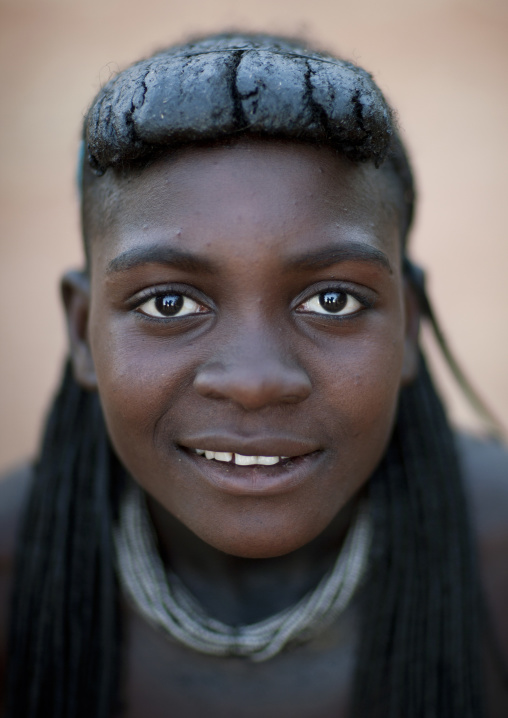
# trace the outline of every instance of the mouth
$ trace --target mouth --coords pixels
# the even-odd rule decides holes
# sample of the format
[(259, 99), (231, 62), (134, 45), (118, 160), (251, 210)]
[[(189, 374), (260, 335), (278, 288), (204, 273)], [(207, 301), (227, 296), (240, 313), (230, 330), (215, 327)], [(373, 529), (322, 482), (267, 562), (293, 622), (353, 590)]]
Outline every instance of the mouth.
[(310, 478), (314, 473), (325, 452), (319, 449), (286, 455), (275, 453), (242, 453), (232, 450), (214, 450), (210, 448), (192, 448), (180, 446), (187, 459), (191, 462), (208, 484), (225, 493), (240, 496), (267, 496), (290, 492)]

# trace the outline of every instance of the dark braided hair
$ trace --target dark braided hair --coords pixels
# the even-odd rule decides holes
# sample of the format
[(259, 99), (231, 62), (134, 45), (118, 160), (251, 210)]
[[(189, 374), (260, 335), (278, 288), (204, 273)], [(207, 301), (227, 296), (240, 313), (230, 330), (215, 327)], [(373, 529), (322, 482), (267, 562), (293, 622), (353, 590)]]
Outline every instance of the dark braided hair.
[[(370, 579), (362, 599), (362, 627), (352, 715), (359, 718), (478, 718), (482, 713), (478, 630), (477, 579), (457, 456), (451, 430), (423, 360), (415, 383), (401, 391), (398, 416), (386, 454), (371, 480), (375, 536)], [(101, 175), (107, 172), (128, 172), (185, 143), (227, 141), (246, 134), (330, 145), (354, 162), (373, 162), (395, 187), (403, 244), (411, 223), (415, 190), (407, 156), (397, 133), (390, 108), (369, 74), (347, 62), (310, 50), (300, 43), (268, 36), (220, 35), (169, 49), (129, 68), (106, 85), (95, 99), (85, 121), (86, 158), (82, 180), (84, 237)], [(97, 395), (79, 388), (68, 365), (61, 388), (50, 415), (21, 536), (14, 596), (8, 709), (10, 717), (108, 718), (117, 705), (120, 646), (119, 603), (111, 535), (122, 471), (109, 443)]]
[(474, 716), (482, 716), (482, 698), (480, 676), (477, 579), (473, 558), (474, 554), (452, 432), (422, 356), (417, 380), (401, 392), (397, 422), (386, 454), (371, 483), (372, 501), (379, 540), (375, 540), (370, 581), (363, 608), (363, 624), (356, 679), (355, 718)]
[(80, 388), (73, 378), (71, 366), (67, 362), (61, 387), (48, 418), (40, 459), (35, 468), (35, 478), (24, 518), (18, 554), (12, 621), (7, 711), (11, 716), (109, 716), (112, 690), (117, 680), (119, 640), (119, 620), (118, 593), (115, 580), (111, 531), (114, 464), (97, 395)]

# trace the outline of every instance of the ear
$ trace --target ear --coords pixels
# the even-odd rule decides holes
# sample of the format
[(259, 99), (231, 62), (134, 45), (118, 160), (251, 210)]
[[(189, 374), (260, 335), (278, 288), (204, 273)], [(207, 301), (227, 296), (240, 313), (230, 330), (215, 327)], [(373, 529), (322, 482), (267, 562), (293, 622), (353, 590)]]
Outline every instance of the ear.
[(82, 387), (88, 390), (97, 390), (97, 382), (94, 365), (90, 348), (88, 333), (88, 325), (90, 305), (90, 282), (86, 272), (70, 271), (64, 275), (61, 281), (61, 294), (65, 310), (71, 358), (75, 379)]
[(419, 361), (419, 344), (418, 340), (419, 336), (420, 319), (421, 313), (418, 299), (414, 290), (410, 282), (405, 277), (404, 281), (405, 327), (404, 352), (401, 380), (401, 385), (405, 386), (414, 381), (418, 373)]

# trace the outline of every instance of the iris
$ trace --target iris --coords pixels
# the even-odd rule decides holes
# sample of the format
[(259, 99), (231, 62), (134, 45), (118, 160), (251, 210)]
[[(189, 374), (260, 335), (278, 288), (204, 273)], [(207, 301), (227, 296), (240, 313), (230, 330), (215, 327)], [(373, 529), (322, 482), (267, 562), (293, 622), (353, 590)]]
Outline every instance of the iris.
[(155, 297), (155, 305), (158, 312), (165, 316), (174, 316), (180, 311), (183, 305), (184, 299), (181, 294), (166, 294)]
[(320, 305), (326, 310), (332, 313), (337, 313), (345, 307), (347, 302), (347, 294), (343, 292), (331, 291), (323, 292), (319, 295)]

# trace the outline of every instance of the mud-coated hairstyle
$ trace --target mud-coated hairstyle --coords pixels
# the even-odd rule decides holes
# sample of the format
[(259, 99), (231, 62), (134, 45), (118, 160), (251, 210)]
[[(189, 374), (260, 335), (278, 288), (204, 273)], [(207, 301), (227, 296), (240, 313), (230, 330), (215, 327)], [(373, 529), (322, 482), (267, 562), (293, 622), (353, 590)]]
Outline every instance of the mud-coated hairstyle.
[[(375, 529), (370, 575), (362, 599), (362, 626), (351, 717), (360, 718), (478, 718), (482, 713), (478, 633), (477, 580), (458, 462), (451, 430), (423, 360), (415, 384), (402, 390), (396, 422), (386, 454), (371, 480), (372, 507)], [(101, 90), (85, 119), (86, 164), (83, 181), (85, 195), (108, 172), (128, 172), (175, 147), (190, 143), (227, 141), (243, 134), (327, 144), (356, 163), (370, 161), (394, 177), (400, 192), (403, 236), (410, 225), (414, 192), (409, 164), (394, 127), (392, 113), (370, 75), (350, 63), (308, 50), (296, 42), (264, 36), (220, 35), (167, 50), (124, 71)], [(78, 387), (68, 366), (48, 423), (20, 541), (14, 601), (8, 707), (10, 718), (90, 718), (108, 718), (116, 707), (121, 634), (119, 600), (111, 535), (123, 470), (109, 443), (98, 397)]]
[(122, 171), (141, 166), (173, 148), (188, 144), (228, 141), (245, 136), (279, 138), (329, 145), (354, 162), (371, 162), (385, 171), (396, 187), (402, 241), (406, 238), (412, 220), (415, 190), (410, 165), (396, 129), (393, 112), (369, 73), (347, 61), (310, 50), (301, 43), (271, 36), (235, 35), (216, 36), (171, 48), (135, 64), (111, 80), (96, 97), (85, 119), (83, 135), (85, 170), (82, 174), (84, 231), (86, 236), (87, 189), (107, 170)]

